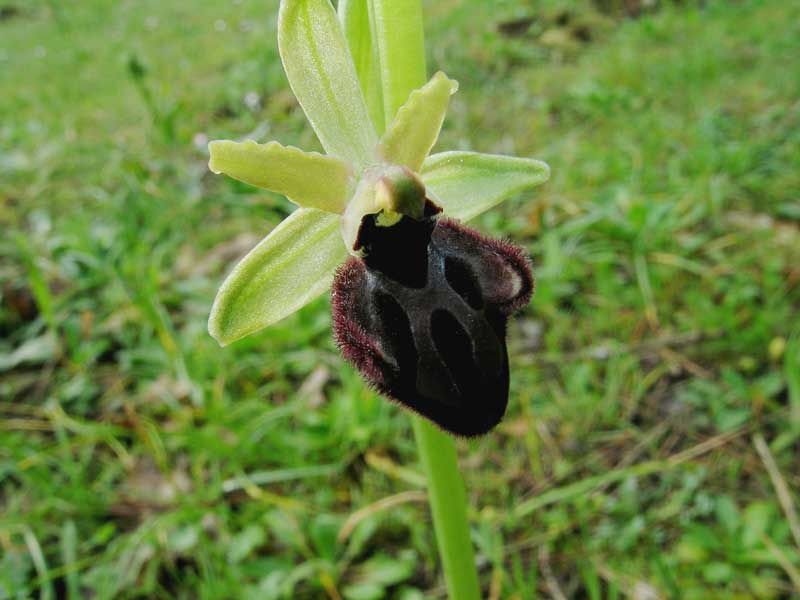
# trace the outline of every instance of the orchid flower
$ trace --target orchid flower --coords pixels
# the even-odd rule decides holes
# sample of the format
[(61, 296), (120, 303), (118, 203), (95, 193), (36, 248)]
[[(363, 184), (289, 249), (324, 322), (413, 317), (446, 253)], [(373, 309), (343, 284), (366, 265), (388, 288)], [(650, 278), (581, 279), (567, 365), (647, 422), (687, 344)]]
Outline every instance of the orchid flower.
[(277, 33), (280, 55), (292, 89), (327, 154), (307, 152), (272, 141), (266, 144), (222, 140), (210, 142), (210, 170), (283, 195), (300, 207), (266, 236), (230, 273), (217, 294), (209, 320), (209, 332), (223, 347), (295, 312), (332, 286), (334, 336), (343, 354), (377, 390), (457, 435), (474, 436), (490, 430), (503, 417), (508, 397), (508, 364), (505, 340), (507, 316), (528, 302), (533, 284), (527, 259), (519, 247), (487, 238), (459, 223), (473, 218), (516, 193), (543, 183), (549, 177), (549, 166), (538, 160), (458, 151), (431, 154), (457, 83), (440, 72), (411, 94), (379, 137), (384, 106), (365, 99), (370, 68), (357, 68), (350, 51), (358, 40), (349, 39), (329, 0), (281, 0)]

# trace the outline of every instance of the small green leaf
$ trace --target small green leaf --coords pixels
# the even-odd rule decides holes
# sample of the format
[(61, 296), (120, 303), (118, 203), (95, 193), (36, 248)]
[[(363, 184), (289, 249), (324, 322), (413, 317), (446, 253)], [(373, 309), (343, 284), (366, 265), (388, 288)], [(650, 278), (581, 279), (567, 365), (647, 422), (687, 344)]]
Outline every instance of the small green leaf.
[(380, 143), (379, 151), (388, 162), (405, 166), (414, 171), (418, 171), (438, 138), (449, 103), (450, 96), (458, 90), (458, 83), (450, 79), (441, 70), (424, 86), (412, 92), (404, 105), (400, 108)]
[(383, 554), (379, 554), (369, 559), (361, 565), (361, 571), (363, 580), (378, 584), (384, 586), (390, 586), (398, 584), (406, 580), (413, 574), (415, 566), (417, 562), (417, 555), (412, 551), (406, 551), (397, 556), (392, 557)]
[(227, 559), (229, 564), (236, 564), (247, 558), (254, 550), (264, 543), (266, 536), (265, 530), (261, 525), (251, 524), (231, 538), (227, 546)]
[(435, 195), (435, 199), (442, 207), (445, 215), (467, 221), (495, 206), (513, 194), (542, 184), (548, 179), (550, 170), (547, 164), (539, 160), (468, 152), (447, 152), (429, 156), (425, 161), (421, 172), (423, 181), (427, 189)]
[(328, 561), (335, 562), (339, 548), (337, 541), (337, 533), (342, 525), (342, 519), (333, 515), (321, 514), (314, 517), (308, 525), (308, 536), (312, 542), (317, 555), (321, 558)]
[(347, 256), (339, 231), (340, 218), (336, 215), (312, 209), (300, 208), (293, 213), (279, 225), (236, 266), (224, 282), (215, 299), (209, 320), (209, 333), (222, 345), (227, 345), (267, 326), (298, 310), (330, 287), (335, 269)]
[(772, 520), (774, 516), (773, 506), (768, 502), (764, 501), (755, 501), (746, 508), (743, 515), (743, 528), (741, 536), (742, 544), (747, 548), (753, 548), (762, 544), (763, 537), (767, 534)]
[(720, 585), (731, 581), (735, 576), (735, 571), (732, 566), (723, 562), (716, 561), (705, 564), (702, 568), (702, 574), (708, 583)]
[(260, 144), (250, 140), (241, 143), (225, 140), (220, 140), (209, 143), (210, 160), (209, 167), (215, 174), (223, 173), (240, 181), (287, 196), (291, 201), (303, 207), (338, 213), (343, 212), (349, 198), (350, 174), (347, 165), (338, 159), (313, 152), (307, 153), (293, 147), (285, 147), (276, 142)]
[(727, 534), (731, 536), (735, 535), (741, 524), (741, 517), (737, 507), (733, 499), (728, 495), (722, 495), (716, 498), (715, 509), (715, 513), (718, 520)]
[(371, 583), (355, 583), (344, 588), (343, 592), (345, 597), (349, 600), (379, 600), (386, 597), (385, 588), (379, 585)]
[(44, 363), (57, 358), (59, 351), (58, 340), (52, 331), (48, 331), (40, 336), (27, 339), (14, 349), (7, 352), (0, 351), (0, 373), (11, 370), (21, 365), (35, 365)]
[(339, 0), (338, 7), (338, 14), (347, 39), (365, 99), (376, 131), (383, 131), (385, 125), (384, 120), (383, 94), (381, 86), (379, 60), (374, 30), (374, 20), (371, 14), (368, 0)]
[(329, 0), (282, 0), (279, 13), (278, 40), (281, 58), (290, 84), (327, 153), (350, 162), (360, 169), (375, 161), (373, 154), (377, 140), (346, 40), (335, 12)]

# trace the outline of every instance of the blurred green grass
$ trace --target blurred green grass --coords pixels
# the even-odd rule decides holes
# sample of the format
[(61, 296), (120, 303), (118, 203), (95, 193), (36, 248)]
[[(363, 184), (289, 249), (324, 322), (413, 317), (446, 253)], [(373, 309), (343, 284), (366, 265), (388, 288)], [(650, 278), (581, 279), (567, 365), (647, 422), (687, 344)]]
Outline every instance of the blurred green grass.
[[(0, 598), (418, 598), (444, 596), (409, 421), (395, 406), (371, 394), (334, 350), (326, 298), (260, 334), (221, 351), (204, 329), (211, 300), (227, 269), (291, 210), (287, 201), (207, 172), (206, 139), (249, 137), (311, 148), (318, 146), (283, 77), (275, 41), (276, 1), (4, 2), (0, 13), (0, 333)], [(549, 161), (554, 176), (543, 190), (507, 203), (481, 220), (478, 227), (526, 245), (534, 260), (537, 290), (531, 305), (510, 326), (513, 378), (509, 415), (494, 434), (459, 445), (487, 598), (787, 598), (800, 593), (800, 528), (796, 524), (800, 430), (800, 69), (800, 6), (779, 0), (669, 4), (634, 19), (602, 14), (586, 3), (445, 1), (427, 3), (428, 65), (460, 80), (440, 146), (533, 156)]]

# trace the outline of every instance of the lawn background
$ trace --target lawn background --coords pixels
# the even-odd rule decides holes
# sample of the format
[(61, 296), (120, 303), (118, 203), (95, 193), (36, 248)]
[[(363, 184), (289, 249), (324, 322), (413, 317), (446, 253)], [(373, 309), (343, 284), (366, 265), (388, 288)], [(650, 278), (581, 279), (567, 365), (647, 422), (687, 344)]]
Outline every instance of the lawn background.
[[(396, 406), (373, 395), (335, 351), (327, 297), (265, 331), (223, 350), (207, 334), (206, 321), (214, 293), (231, 265), (292, 210), (287, 200), (210, 173), (206, 167), (209, 138), (274, 140), (308, 149), (320, 147), (287, 85), (276, 50), (276, 0), (83, 0), (76, 2), (1, 0), (0, 16), (0, 598), (399, 598), (445, 597), (409, 420)], [(650, 2), (635, 16), (613, 2), (439, 0), (425, 4), (429, 71), (443, 69), (460, 83), (438, 147), (532, 156), (548, 161), (554, 174), (546, 186), (508, 202), (475, 223), (483, 232), (510, 237), (531, 251), (536, 279), (534, 301), (509, 326), (513, 388), (508, 415), (495, 433), (458, 445), (472, 508), (473, 533), (486, 598), (800, 598), (800, 468), (800, 4), (778, 0)]]

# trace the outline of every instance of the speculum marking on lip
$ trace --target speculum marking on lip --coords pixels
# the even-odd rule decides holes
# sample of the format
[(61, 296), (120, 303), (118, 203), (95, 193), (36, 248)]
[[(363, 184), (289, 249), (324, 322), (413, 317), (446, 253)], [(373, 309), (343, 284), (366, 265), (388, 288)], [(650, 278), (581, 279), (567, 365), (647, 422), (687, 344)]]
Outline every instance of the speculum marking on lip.
[(508, 316), (529, 301), (534, 282), (524, 252), (516, 246), (489, 238), (457, 222), (432, 215), (418, 221), (405, 216), (398, 225), (383, 230), (367, 219), (361, 232), (371, 252), (363, 259), (353, 257), (337, 271), (332, 294), (334, 337), (343, 354), (377, 391), (417, 412), (453, 434), (470, 437), (486, 433), (502, 420), (508, 401), (509, 378), (505, 328)]

